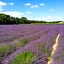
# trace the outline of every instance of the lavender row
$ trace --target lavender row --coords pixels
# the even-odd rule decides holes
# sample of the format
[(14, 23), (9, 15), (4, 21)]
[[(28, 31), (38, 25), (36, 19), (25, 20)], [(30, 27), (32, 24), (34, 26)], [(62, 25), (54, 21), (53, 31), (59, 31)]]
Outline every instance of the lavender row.
[[(26, 43), (27, 42), (31, 42), (29, 41), (35, 40), (41, 37), (47, 33), (49, 29), (43, 29), (43, 30), (33, 34), (33, 35), (26, 36), (22, 38), (21, 38), (18, 40), (16, 40), (12, 42), (8, 42), (7, 45), (13, 49), (10, 49), (12, 50), (8, 52), (11, 53), (11, 51), (13, 51), (12, 52), (18, 48), (22, 47), (21, 46), (20, 42), (21, 44), (22, 42), (23, 41), (19, 42), (21, 39), (24, 40), (22, 39), (26, 40), (27, 39)], [(3, 44), (2, 45), (6, 45), (6, 44), (7, 43)], [(14, 47), (15, 47), (15, 48), (14, 49)], [(0, 46), (1, 46), (1, 45), (0, 45)]]
[[(58, 33), (58, 31), (57, 30), (59, 30), (60, 27), (59, 26), (57, 26), (56, 25), (54, 26), (52, 25), (51, 27), (50, 25), (46, 26), (44, 25), (44, 27), (42, 25), (29, 25), (29, 26), (27, 25), (27, 27), (25, 26), (23, 27), (24, 29), (29, 28), (28, 30), (28, 33), (31, 29), (30, 28), (32, 28), (32, 30), (38, 28), (37, 30), (41, 30), (40, 33), (43, 29), (49, 30), (49, 31), (52, 30), (52, 33), (54, 33), (56, 31), (56, 33)], [(30, 38), (30, 37), (34, 39), (34, 41), (36, 41), (33, 37), (36, 35), (33, 33), (34, 35), (31, 34), (31, 35), (27, 36), (25, 35), (24, 38), (27, 38), (29, 41), (30, 39), (28, 39), (28, 38)], [(37, 50), (39, 52), (38, 54), (41, 54), (41, 52), (39, 52), (40, 49), (42, 49), (40, 48), (41, 44), (38, 44), (36, 46), (40, 45), (39, 48), (35, 47), (34, 50), (39, 49)], [(47, 37), (44, 37), (40, 34), (40, 36), (39, 36), (36, 34), (37, 35), (36, 38), (37, 38), (37, 36), (38, 36), (39, 38), (42, 38), (40, 37), (41, 36), (46, 39)], [(14, 26), (13, 28), (16, 30), (16, 27), (19, 28), (18, 26)], [(46, 45), (46, 44), (43, 44), (42, 47), (44, 46), (44, 48), (47, 48), (44, 45)], [(47, 46), (51, 48), (51, 46)], [(47, 41), (44, 40), (46, 43)], [(12, 29), (12, 26), (11, 26), (11, 29)], [(48, 50), (45, 50), (45, 52)], [(7, 28), (9, 30), (9, 28)], [(22, 39), (22, 38), (19, 38)], [(47, 39), (50, 40), (50, 39)], [(26, 44), (29, 45), (29, 44)], [(6, 26), (6, 27), (8, 27)], [(31, 27), (29, 28), (29, 27)], [(31, 36), (31, 35), (33, 35)], [(37, 41), (38, 41), (39, 39)], [(22, 30), (23, 31), (23, 30)], [(45, 32), (45, 31), (44, 32)], [(45, 33), (44, 33), (45, 34)], [(42, 39), (43, 40), (43, 39)], [(15, 41), (16, 42), (16, 41)], [(31, 43), (31, 42), (30, 42)], [(43, 42), (44, 43), (44, 42)], [(49, 43), (48, 43), (49, 44)], [(46, 54), (45, 55), (46, 55)], [(44, 56), (44, 55), (43, 56)]]
[[(42, 53), (41, 50), (39, 49), (40, 47), (39, 48), (36, 46), (37, 44), (41, 44), (43, 49), (43, 45), (45, 47), (45, 49), (49, 50), (49, 51), (51, 51), (52, 46), (58, 33), (58, 31), (56, 30), (54, 31), (54, 29), (52, 30), (51, 31), (39, 39), (32, 41), (30, 44), (27, 44), (26, 46), (16, 51), (16, 52), (12, 53), (9, 57), (6, 58), (3, 62), (6, 64), (8, 64), (9, 61), (11, 61), (15, 57), (15, 55), (26, 50), (28, 50), (28, 49), (32, 50), (34, 53), (37, 54), (38, 57), (40, 55), (48, 57), (47, 56), (50, 56), (47, 54)], [(54, 33), (52, 34), (52, 33)], [(50, 38), (51, 37), (51, 38)], [(45, 45), (45, 46), (44, 45)]]
[(51, 56), (51, 60), (49, 64), (64, 64), (64, 26), (61, 26), (60, 33), (59, 31), (60, 36), (58, 40), (57, 47), (56, 45), (55, 51), (53, 51), (55, 50), (51, 51), (55, 53)]
[[(0, 42), (4, 41), (2, 42), (7, 41), (12, 41), (17, 38), (20, 37), (24, 37), (22, 36), (33, 34), (35, 32), (37, 32), (41, 30), (42, 29), (36, 29), (32, 30), (34, 29), (30, 30), (27, 29), (28, 31), (29, 32), (21, 33), (22, 30), (18, 31), (18, 29), (16, 29), (16, 31), (11, 30), (7, 31), (7, 27), (5, 32), (3, 31), (4, 32), (0, 32), (1, 36), (0, 34)], [(10, 33), (10, 31), (11, 31), (11, 32)]]

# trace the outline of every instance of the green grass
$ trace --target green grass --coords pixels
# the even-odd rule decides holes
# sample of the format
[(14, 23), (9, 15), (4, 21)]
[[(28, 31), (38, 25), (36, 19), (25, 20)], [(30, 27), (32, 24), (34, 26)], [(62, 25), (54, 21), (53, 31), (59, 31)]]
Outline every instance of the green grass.
[(20, 48), (26, 45), (27, 43), (27, 39), (26, 41), (25, 39), (20, 41), (13, 43), (15, 44), (9, 44), (11, 45), (7, 44), (0, 45), (0, 61), (1, 61), (10, 54), (14, 51), (15, 51)]
[(13, 61), (10, 62), (10, 64), (33, 64), (32, 61), (35, 57), (35, 55), (30, 51), (24, 51), (24, 52), (17, 55), (16, 56), (13, 60)]
[(22, 47), (26, 45), (28, 42), (27, 41), (29, 40), (25, 39), (22, 39), (24, 40), (20, 40), (19, 42)]
[(26, 39), (22, 39), (24, 40), (19, 40), (13, 44), (11, 46), (15, 49), (17, 49), (23, 47), (28, 43)]
[(1, 45), (0, 48), (0, 61), (6, 57), (10, 51), (10, 49), (8, 45)]

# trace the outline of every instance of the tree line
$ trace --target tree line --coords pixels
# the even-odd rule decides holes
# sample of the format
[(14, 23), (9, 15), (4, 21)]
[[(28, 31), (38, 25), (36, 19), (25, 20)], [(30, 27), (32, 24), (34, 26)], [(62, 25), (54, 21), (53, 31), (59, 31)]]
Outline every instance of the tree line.
[(0, 24), (25, 24), (38, 23), (48, 24), (59, 23), (63, 21), (57, 21), (49, 22), (43, 21), (33, 20), (29, 20), (25, 17), (17, 18), (19, 17), (13, 17), (9, 15), (4, 14), (0, 14)]

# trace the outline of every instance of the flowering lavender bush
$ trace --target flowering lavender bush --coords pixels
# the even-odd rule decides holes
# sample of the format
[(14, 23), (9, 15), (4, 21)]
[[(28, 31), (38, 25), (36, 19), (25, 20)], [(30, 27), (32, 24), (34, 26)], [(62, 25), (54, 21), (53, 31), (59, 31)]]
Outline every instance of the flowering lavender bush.
[(54, 46), (55, 44), (55, 48), (53, 48), (51, 56), (48, 64), (64, 64), (64, 29), (63, 31), (64, 27), (62, 25), (61, 28), (59, 32), (59, 36), (57, 41), (57, 45), (55, 42)]
[[(62, 54), (61, 53), (61, 52), (64, 53), (62, 50), (63, 50), (63, 45), (64, 35), (63, 37), (64, 33), (64, 26), (62, 25), (40, 25), (42, 24), (38, 25), (33, 24), (35, 25), (32, 24), (32, 25), (27, 24), (29, 25), (1, 25), (0, 28), (1, 29), (0, 32), (0, 47), (2, 50), (0, 50), (1, 53), (0, 54), (1, 55), (2, 52), (3, 54), (2, 49), (4, 52), (5, 55), (2, 56), (4, 57), (3, 60), (0, 56), (1, 59), (0, 63), (3, 64), (17, 64), (15, 63), (19, 64), (23, 64), (23, 62), (27, 59), (25, 58), (29, 59), (27, 63), (28, 64), (48, 64), (46, 63), (50, 60), (49, 57), (50, 57), (53, 50), (53, 45), (55, 44), (56, 40), (58, 34), (60, 33), (60, 35), (61, 35), (59, 40), (58, 43), (59, 43), (57, 48), (56, 49), (55, 54), (51, 57), (54, 59), (52, 63), (53, 64), (55, 64), (55, 63), (57, 61), (59, 63), (56, 63), (57, 64), (64, 64), (63, 57), (64, 55)], [(30, 50), (30, 52), (25, 52), (28, 50)], [(23, 56), (24, 58), (24, 59), (22, 58)], [(57, 60), (60, 59), (61, 58), (61, 60)], [(23, 61), (21, 62), (20, 59), (21, 60)], [(20, 62), (21, 63), (19, 63), (16, 62)], [(33, 58), (32, 60), (30, 59)], [(58, 53), (59, 51), (59, 55)], [(7, 46), (4, 46), (5, 45)], [(25, 56), (27, 57), (24, 57)], [(30, 63), (31, 62), (33, 63)]]

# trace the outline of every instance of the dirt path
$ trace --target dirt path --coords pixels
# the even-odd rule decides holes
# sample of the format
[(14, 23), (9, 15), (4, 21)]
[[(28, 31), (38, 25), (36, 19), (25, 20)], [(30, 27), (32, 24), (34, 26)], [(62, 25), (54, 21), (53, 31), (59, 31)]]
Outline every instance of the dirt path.
[(58, 34), (56, 40), (56, 41), (53, 46), (53, 51), (52, 49), (51, 57), (47, 64), (53, 64), (53, 56), (55, 53), (57, 48), (60, 35), (61, 34)]

